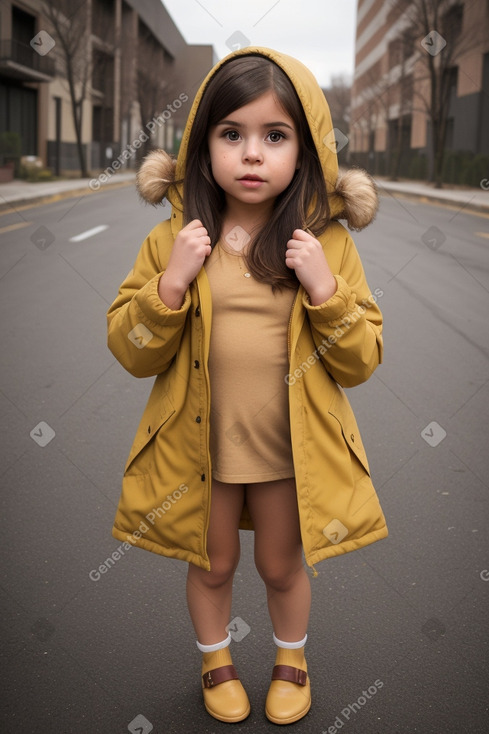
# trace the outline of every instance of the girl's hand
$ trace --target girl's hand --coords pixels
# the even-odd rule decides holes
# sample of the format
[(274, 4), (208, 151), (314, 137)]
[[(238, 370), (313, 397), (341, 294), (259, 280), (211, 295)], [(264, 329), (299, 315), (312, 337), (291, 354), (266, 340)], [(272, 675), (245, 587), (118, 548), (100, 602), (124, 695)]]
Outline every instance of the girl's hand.
[(158, 289), (160, 298), (167, 307), (173, 310), (178, 310), (182, 305), (186, 291), (190, 283), (196, 276), (200, 270), (207, 256), (211, 254), (211, 241), (205, 228), (200, 220), (195, 219), (183, 228), (176, 236), (166, 271), (160, 278)]
[(333, 296), (337, 289), (337, 284), (325, 256), (320, 242), (309, 233), (300, 229), (296, 229), (287, 244), (286, 261), (287, 267), (294, 269), (300, 282), (308, 293), (311, 304), (315, 306), (323, 303)]

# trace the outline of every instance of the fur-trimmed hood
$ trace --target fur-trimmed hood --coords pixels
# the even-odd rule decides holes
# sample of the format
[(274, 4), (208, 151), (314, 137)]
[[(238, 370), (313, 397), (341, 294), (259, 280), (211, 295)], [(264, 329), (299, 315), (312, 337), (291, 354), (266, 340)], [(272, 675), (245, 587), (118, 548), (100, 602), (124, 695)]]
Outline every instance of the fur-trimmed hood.
[(324, 95), (312, 73), (298, 60), (270, 49), (258, 47), (246, 47), (227, 56), (212, 69), (202, 83), (193, 103), (182, 139), (178, 158), (174, 159), (162, 150), (154, 150), (144, 160), (137, 176), (137, 189), (143, 199), (152, 204), (159, 204), (166, 197), (172, 205), (172, 230), (180, 229), (183, 225), (182, 209), (184, 176), (189, 137), (199, 104), (208, 82), (222, 65), (239, 56), (248, 55), (260, 55), (271, 59), (286, 73), (293, 85), (302, 104), (317, 151), (326, 183), (332, 219), (345, 219), (350, 229), (359, 230), (368, 225), (374, 218), (378, 207), (377, 189), (373, 180), (364, 170), (355, 168), (339, 172), (332, 121), (328, 104)]

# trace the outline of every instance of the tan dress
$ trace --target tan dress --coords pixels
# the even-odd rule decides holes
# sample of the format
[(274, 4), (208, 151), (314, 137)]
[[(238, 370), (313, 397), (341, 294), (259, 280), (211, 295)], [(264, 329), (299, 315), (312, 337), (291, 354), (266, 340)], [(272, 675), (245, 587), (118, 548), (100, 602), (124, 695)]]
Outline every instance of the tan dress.
[(258, 282), (247, 272), (243, 256), (220, 242), (214, 248), (205, 265), (212, 297), (212, 326), (210, 340), (209, 370), (211, 389), (210, 444), (213, 477), (222, 482), (247, 483), (270, 481), (294, 476), (291, 447), (288, 402), (288, 387), (284, 379), (289, 370), (287, 349), (288, 325), (295, 291), (288, 289), (273, 293), (270, 285)]

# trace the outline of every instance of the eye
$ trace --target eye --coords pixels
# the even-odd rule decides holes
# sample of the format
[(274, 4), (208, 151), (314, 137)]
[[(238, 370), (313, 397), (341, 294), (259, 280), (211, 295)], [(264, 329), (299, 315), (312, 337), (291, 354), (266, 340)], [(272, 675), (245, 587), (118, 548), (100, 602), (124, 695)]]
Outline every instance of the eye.
[(269, 142), (276, 143), (281, 141), (279, 140), (285, 139), (286, 136), (282, 133), (278, 131), (272, 131), (268, 134), (267, 138), (271, 141)]
[(224, 137), (230, 141), (232, 142), (236, 142), (240, 139), (239, 133), (235, 130), (229, 130), (224, 133)]

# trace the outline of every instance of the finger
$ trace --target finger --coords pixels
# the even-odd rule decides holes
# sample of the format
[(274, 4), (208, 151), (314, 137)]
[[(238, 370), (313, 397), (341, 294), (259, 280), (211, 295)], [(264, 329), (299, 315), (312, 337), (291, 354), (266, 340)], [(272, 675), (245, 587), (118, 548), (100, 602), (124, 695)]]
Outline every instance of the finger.
[(295, 239), (303, 241), (309, 241), (310, 239), (314, 239), (314, 238), (311, 234), (307, 232), (302, 229), (296, 229), (292, 234), (293, 239)]
[(203, 238), (208, 238), (210, 242), (210, 239), (207, 230), (202, 227), (200, 228), (192, 231), (191, 236), (191, 240), (193, 240), (197, 241)]
[(299, 264), (298, 258), (291, 253), (289, 254), (290, 253), (286, 254), (285, 261), (288, 267), (295, 267)]
[(305, 244), (306, 243), (298, 240), (289, 240), (287, 243), (287, 250), (293, 251), (294, 250), (302, 250)]

